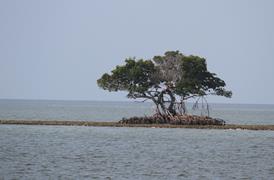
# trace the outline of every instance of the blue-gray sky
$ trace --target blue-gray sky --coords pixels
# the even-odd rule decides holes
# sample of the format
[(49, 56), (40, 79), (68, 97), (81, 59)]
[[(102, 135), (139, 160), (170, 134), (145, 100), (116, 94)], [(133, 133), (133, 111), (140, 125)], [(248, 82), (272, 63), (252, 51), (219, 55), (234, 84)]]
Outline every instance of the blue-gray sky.
[(140, 0), (136, 1), (122, 0), (110, 1), (106, 0), (0, 0), (0, 98), (90, 100), (126, 100), (124, 93), (109, 93), (98, 88), (95, 81), (105, 72), (109, 72), (114, 66), (122, 63), (126, 57), (133, 56), (146, 59), (157, 55), (161, 55), (168, 50), (179, 50), (187, 55), (192, 54), (201, 56), (207, 59), (209, 70), (216, 73), (225, 80), (228, 86), (234, 93), (233, 98), (229, 99), (216, 97), (210, 98), (210, 102), (237, 103), (274, 103), (274, 0), (169, 0)]

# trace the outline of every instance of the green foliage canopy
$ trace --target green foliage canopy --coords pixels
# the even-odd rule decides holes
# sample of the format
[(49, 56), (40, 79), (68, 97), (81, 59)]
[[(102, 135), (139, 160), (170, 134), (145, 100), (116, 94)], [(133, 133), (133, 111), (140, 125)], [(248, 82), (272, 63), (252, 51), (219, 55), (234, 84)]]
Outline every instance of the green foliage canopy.
[[(128, 98), (143, 98), (152, 100), (156, 105), (159, 112), (165, 113), (177, 114), (176, 108), (176, 104), (182, 104), (186, 99), (210, 95), (215, 95), (227, 97), (232, 97), (232, 92), (225, 89), (226, 83), (215, 74), (208, 71), (205, 58), (191, 55), (187, 56), (177, 51), (168, 51), (162, 56), (155, 56), (152, 60), (148, 60), (129, 58), (125, 60), (125, 65), (118, 66), (109, 74), (105, 73), (97, 82), (98, 86), (105, 90), (114, 91), (128, 91)], [(180, 96), (180, 102), (177, 100)]]

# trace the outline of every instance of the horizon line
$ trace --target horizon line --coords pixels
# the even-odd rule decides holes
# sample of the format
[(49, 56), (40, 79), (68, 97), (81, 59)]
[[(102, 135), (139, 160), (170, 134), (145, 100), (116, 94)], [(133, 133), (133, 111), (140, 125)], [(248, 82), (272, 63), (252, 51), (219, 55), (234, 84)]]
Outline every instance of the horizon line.
[[(42, 99), (28, 98), (30, 99), (24, 98), (0, 98), (0, 102), (2, 100), (11, 100), (34, 101), (84, 101), (89, 102), (87, 101), (104, 102), (128, 102), (143, 103), (147, 103), (149, 102), (144, 102), (136, 100), (103, 100), (85, 99), (48, 99), (40, 98)], [(207, 104), (220, 104), (243, 105), (274, 105), (274, 104), (268, 103), (241, 103), (237, 102), (235, 103), (227, 102), (229, 103), (221, 102), (210, 102)], [(192, 102), (187, 102), (190, 103)]]

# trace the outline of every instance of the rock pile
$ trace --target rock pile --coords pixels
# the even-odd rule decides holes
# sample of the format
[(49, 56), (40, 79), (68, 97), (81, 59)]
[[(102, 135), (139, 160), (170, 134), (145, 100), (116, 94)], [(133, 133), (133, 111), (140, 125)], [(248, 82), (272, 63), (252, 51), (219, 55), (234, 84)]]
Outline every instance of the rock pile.
[(173, 116), (163, 115), (157, 115), (157, 114), (152, 116), (138, 117), (124, 118), (118, 123), (125, 124), (164, 124), (183, 125), (225, 125), (225, 121), (221, 119), (217, 119), (206, 116), (188, 115), (177, 115)]

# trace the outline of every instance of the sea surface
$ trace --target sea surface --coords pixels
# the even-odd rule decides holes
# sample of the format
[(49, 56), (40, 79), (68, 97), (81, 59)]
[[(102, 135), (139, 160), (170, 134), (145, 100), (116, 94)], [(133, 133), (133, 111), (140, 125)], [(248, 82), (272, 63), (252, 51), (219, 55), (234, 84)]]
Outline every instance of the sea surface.
[[(274, 131), (224, 130), (175, 129), (147, 128), (125, 128), (70, 126), (50, 126), (0, 125), (0, 180), (19, 179), (115, 179), (119, 180), (128, 179), (136, 180), (157, 179), (262, 179), (270, 180), (274, 178)], [(74, 101), (41, 101), (19, 100), (0, 100), (0, 119), (67, 120), (116, 121), (122, 118), (137, 115), (149, 115), (153, 113), (152, 104), (146, 103), (116, 102)], [(274, 124), (274, 105), (258, 105), (212, 104), (211, 109), (211, 115), (225, 120), (229, 123), (242, 124)]]
[[(152, 103), (130, 102), (111, 102), (89, 101), (63, 101), (41, 100), (0, 100), (0, 119), (19, 120), (76, 120), (99, 121), (116, 121), (120, 120), (124, 117), (151, 115), (156, 111)], [(263, 105), (241, 104), (210, 104), (210, 116), (222, 119), (231, 124), (274, 124), (274, 105)], [(188, 104), (188, 108), (189, 112), (192, 112), (192, 104)], [(194, 114), (200, 114), (201, 110), (196, 110)]]
[(156, 179), (264, 179), (269, 180), (274, 179), (274, 131), (223, 130), (172, 129), (148, 128), (120, 128), (98, 127), (54, 126), (34, 126), (0, 125), (0, 179), (116, 179), (118, 180), (129, 179), (135, 180)]

